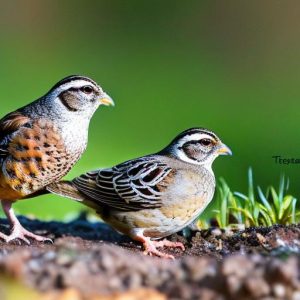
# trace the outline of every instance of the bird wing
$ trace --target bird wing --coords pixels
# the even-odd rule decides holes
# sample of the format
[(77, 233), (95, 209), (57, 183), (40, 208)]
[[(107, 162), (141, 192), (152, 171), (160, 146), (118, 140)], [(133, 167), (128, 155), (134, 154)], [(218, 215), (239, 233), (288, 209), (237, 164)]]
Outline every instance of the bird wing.
[(17, 111), (9, 114), (4, 117), (0, 120), (0, 158), (5, 158), (8, 154), (8, 147), (11, 140), (12, 135), (23, 127), (27, 124), (29, 125), (31, 122), (30, 118)]
[(3, 118), (0, 122), (0, 172), (3, 173), (10, 188), (18, 191), (20, 197), (24, 197), (34, 192), (43, 188), (47, 185), (62, 178), (70, 169), (78, 159), (81, 153), (76, 153), (71, 156), (67, 153), (65, 145), (58, 128), (52, 120), (45, 118), (40, 118), (32, 119), (23, 115), (19, 112), (14, 112)]
[(73, 183), (79, 191), (87, 196), (95, 202), (99, 202), (123, 211), (137, 210), (149, 208), (157, 208), (161, 206), (162, 197), (162, 192), (166, 187), (167, 180), (174, 174), (174, 170), (164, 163), (161, 162), (154, 157), (146, 157), (129, 161), (121, 164), (109, 169), (103, 169), (87, 173), (75, 179)]

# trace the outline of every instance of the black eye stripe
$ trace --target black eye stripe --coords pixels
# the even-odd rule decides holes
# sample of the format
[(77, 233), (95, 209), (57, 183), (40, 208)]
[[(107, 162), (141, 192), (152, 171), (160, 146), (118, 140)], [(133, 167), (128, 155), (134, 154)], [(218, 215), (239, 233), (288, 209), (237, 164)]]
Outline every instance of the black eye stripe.
[[(207, 145), (213, 144), (216, 142), (212, 140), (207, 138), (204, 138), (200, 140), (195, 140), (189, 141), (183, 144), (182, 147), (179, 148), (181, 148), (186, 147), (190, 145), (200, 145), (198, 144), (205, 146), (209, 146)], [(206, 141), (209, 143), (205, 144), (205, 142)]]
[(91, 92), (95, 91), (93, 90), (95, 89), (91, 86), (84, 86), (82, 87), (71, 87), (66, 90), (61, 93), (63, 93), (67, 91), (75, 91), (73, 92), (83, 91), (83, 89), (88, 88), (90, 88)]
[(195, 145), (200, 144), (200, 142), (195, 140), (192, 140), (194, 141), (190, 141), (183, 144), (185, 145), (182, 146)]
[(72, 87), (66, 90), (70, 91), (78, 91), (81, 89), (79, 88)]

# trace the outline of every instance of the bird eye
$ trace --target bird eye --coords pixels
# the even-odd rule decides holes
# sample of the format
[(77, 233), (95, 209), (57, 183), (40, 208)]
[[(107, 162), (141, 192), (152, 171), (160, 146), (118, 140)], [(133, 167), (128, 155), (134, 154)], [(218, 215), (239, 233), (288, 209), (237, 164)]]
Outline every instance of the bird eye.
[(209, 139), (202, 139), (199, 141), (202, 146), (210, 146), (212, 143), (213, 142)]
[(93, 88), (90, 86), (83, 86), (80, 90), (86, 94), (91, 94), (93, 92)]

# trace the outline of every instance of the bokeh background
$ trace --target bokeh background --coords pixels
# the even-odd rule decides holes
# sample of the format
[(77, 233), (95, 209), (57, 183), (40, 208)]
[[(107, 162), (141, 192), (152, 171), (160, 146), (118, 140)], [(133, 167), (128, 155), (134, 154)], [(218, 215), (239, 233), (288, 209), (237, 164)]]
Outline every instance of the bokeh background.
[[(47, 0), (7, 1), (1, 0), (0, 19), (0, 111), (2, 115), (28, 103), (47, 92), (59, 79), (71, 74), (81, 74), (89, 76), (99, 82), (116, 102), (116, 108), (101, 108), (95, 115), (91, 124), (88, 150), (66, 178), (71, 178), (88, 170), (112, 165), (128, 159), (157, 151), (163, 147), (181, 131), (190, 127), (203, 126), (214, 130), (234, 152), (234, 157), (220, 157), (214, 164), (215, 175), (224, 177), (233, 189), (246, 192), (247, 168), (253, 166), (255, 181), (263, 187), (271, 183), (277, 185), (280, 174), (285, 173), (291, 180), (290, 190), (296, 197), (300, 197), (300, 165), (275, 165), (272, 155), (300, 158), (300, 17), (300, 1), (220, 1), (100, 0), (96, 1)], [(14, 206), (20, 214), (35, 214), (38, 218), (64, 218), (84, 207), (69, 200), (50, 195), (19, 202)]]

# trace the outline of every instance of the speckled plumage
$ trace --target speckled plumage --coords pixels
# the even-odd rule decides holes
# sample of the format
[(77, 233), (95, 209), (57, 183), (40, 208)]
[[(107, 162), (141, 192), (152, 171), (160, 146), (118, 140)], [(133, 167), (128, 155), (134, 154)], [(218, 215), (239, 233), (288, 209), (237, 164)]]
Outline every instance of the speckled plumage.
[[(215, 187), (215, 180), (213, 174), (203, 167), (197, 167), (183, 163), (172, 158), (167, 158), (156, 155), (153, 160), (162, 163), (172, 171), (164, 179), (157, 184), (158, 189), (161, 193), (157, 207), (147, 208), (141, 208), (136, 211), (131, 210), (126, 211), (110, 208), (108, 210), (105, 208), (98, 210), (99, 213), (104, 220), (118, 230), (128, 235), (132, 235), (132, 230), (136, 229), (138, 230), (142, 228), (144, 236), (156, 239), (165, 237), (179, 231), (194, 221), (202, 212), (212, 199)], [(77, 179), (74, 183), (80, 191), (81, 189)]]
[(62, 182), (51, 184), (46, 188), (51, 192), (68, 197), (81, 202), (95, 209), (101, 218), (117, 230), (132, 237), (144, 243), (146, 252), (160, 256), (171, 257), (157, 250), (155, 246), (167, 246), (184, 247), (179, 243), (172, 244), (168, 241), (152, 241), (179, 231), (195, 220), (212, 200), (215, 188), (215, 178), (210, 165), (219, 154), (231, 154), (229, 148), (221, 142), (215, 134), (205, 129), (195, 128), (186, 131), (175, 138), (170, 145), (158, 153), (131, 160), (111, 168), (92, 171), (80, 176), (69, 182)]
[[(33, 102), (5, 116), (0, 122), (0, 200), (8, 217), (12, 217), (11, 202), (35, 195), (49, 184), (57, 181), (67, 174), (74, 164), (79, 160), (87, 145), (89, 121), (104, 98), (107, 104), (112, 104), (111, 99), (105, 94), (97, 83), (86, 77), (80, 76), (69, 76), (58, 83), (44, 96)], [(12, 237), (18, 237), (27, 241), (22, 235)], [(0, 237), (7, 239), (1, 235)]]
[(12, 134), (7, 145), (7, 155), (1, 159), (2, 171), (0, 174), (0, 200), (16, 200), (21, 199), (26, 196), (43, 188), (48, 184), (59, 179), (68, 172), (70, 168), (76, 161), (82, 153), (78, 153), (74, 158), (67, 152), (66, 147), (57, 128), (52, 121), (41, 118), (33, 121), (29, 120), (26, 124), (30, 124), (19, 129), (17, 134)]

